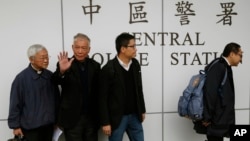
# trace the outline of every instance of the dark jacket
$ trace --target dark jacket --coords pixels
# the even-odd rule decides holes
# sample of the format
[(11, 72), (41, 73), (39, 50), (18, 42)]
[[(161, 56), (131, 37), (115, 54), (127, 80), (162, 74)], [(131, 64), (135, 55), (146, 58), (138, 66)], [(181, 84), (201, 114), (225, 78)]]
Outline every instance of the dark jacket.
[(50, 124), (54, 124), (56, 119), (57, 107), (59, 99), (59, 91), (57, 85), (53, 84), (51, 78), (52, 72), (46, 69), (44, 69), (40, 75), (31, 67), (30, 63), (29, 66), (17, 75), (13, 82), (11, 87), (10, 100), (9, 113), (8, 120), (8, 124), (11, 129), (22, 128), (26, 129), (26, 130), (38, 128), (38, 127)]
[[(117, 58), (115, 56), (115, 58), (109, 61), (102, 69), (101, 74), (100, 72), (99, 91), (99, 103), (100, 121), (102, 126), (105, 125), (111, 124), (112, 128), (112, 130), (116, 129), (120, 123), (122, 117), (124, 113), (123, 108), (125, 100), (124, 102), (126, 91), (123, 77), (121, 68), (122, 69), (119, 63)], [(136, 93), (136, 109), (138, 117), (139, 120), (142, 121), (142, 114), (146, 112), (144, 99), (142, 87), (142, 82), (140, 65), (136, 59), (132, 59), (132, 63), (130, 67), (133, 67), (133, 71), (134, 81)]]
[[(204, 120), (207, 121), (211, 122), (211, 124), (207, 129), (207, 134), (210, 135), (215, 136), (228, 137), (229, 135), (229, 126), (235, 124), (235, 96), (233, 78), (231, 66), (230, 67), (224, 58), (220, 58), (220, 61), (214, 65), (211, 69), (207, 74), (207, 77), (204, 88)], [(218, 88), (219, 88), (222, 81), (225, 73), (227, 68), (227, 78), (225, 83), (222, 89), (222, 93), (220, 94), (219, 95)]]
[(53, 80), (58, 84), (61, 86), (61, 99), (59, 113), (58, 122), (59, 126), (63, 127), (64, 128), (70, 128), (74, 126), (80, 119), (80, 118), (83, 113), (83, 105), (85, 98), (87, 99), (88, 103), (87, 108), (88, 106), (88, 115), (92, 117), (90, 118), (97, 119), (97, 113), (98, 115), (97, 108), (97, 89), (98, 76), (100, 69), (100, 64), (92, 59), (88, 58), (86, 58), (85, 63), (86, 63), (87, 75), (87, 93), (83, 98), (84, 89), (83, 85), (81, 81), (81, 75), (79, 67), (79, 62), (75, 58), (70, 67), (63, 76), (60, 73), (59, 69), (59, 65), (57, 63), (57, 68), (53, 75)]

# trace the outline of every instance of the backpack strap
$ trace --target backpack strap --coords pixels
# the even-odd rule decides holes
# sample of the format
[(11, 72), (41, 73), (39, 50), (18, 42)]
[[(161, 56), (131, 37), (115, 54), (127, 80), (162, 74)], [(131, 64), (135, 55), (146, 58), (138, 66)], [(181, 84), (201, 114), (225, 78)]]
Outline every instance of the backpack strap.
[(222, 106), (225, 106), (225, 104), (223, 100), (223, 95), (222, 90), (227, 78), (227, 67), (225, 73), (225, 74), (220, 86), (218, 90), (219, 95), (221, 100)]
[(220, 58), (217, 58), (213, 61), (212, 61), (209, 65), (205, 67), (205, 71), (209, 72), (208, 71), (212, 68), (212, 66), (218, 62), (219, 62)]
[[(221, 100), (222, 106), (225, 106), (225, 104), (223, 100), (223, 95), (222, 90), (227, 78), (227, 67), (226, 69), (223, 80), (222, 81), (218, 90), (219, 95)], [(212, 66), (218, 62), (219, 62), (220, 58), (218, 58), (216, 59), (210, 63), (206, 68), (205, 66), (205, 71), (208, 72), (212, 67)]]
[(212, 66), (218, 62), (219, 62), (219, 58), (217, 58), (210, 63), (202, 70), (199, 71), (200, 74), (204, 74), (208, 72), (212, 67)]
[(227, 67), (225, 73), (222, 83), (221, 81), (221, 87), (225, 84), (227, 76)]

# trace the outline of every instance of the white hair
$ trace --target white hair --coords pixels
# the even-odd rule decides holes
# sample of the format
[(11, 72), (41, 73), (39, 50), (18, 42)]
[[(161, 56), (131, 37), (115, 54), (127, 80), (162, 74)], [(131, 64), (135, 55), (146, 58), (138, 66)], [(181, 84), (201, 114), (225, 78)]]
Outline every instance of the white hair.
[(34, 44), (30, 46), (27, 51), (28, 58), (35, 56), (36, 53), (44, 49), (47, 50), (46, 47), (42, 46), (44, 45), (38, 44)]
[(77, 33), (74, 37), (74, 41), (76, 41), (78, 39), (84, 39), (88, 40), (89, 44), (90, 42), (90, 38), (85, 34), (81, 33)]

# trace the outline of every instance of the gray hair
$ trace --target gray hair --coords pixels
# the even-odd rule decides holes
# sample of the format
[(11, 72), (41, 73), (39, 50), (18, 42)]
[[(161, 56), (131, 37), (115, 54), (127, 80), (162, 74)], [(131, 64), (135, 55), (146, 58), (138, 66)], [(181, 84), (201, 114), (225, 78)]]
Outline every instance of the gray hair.
[(28, 58), (35, 56), (35, 54), (44, 49), (47, 50), (46, 47), (42, 46), (44, 45), (38, 44), (34, 44), (30, 46), (27, 51)]
[(78, 39), (87, 39), (89, 42), (90, 44), (90, 38), (85, 34), (81, 33), (77, 33), (74, 37), (74, 41), (76, 41)]

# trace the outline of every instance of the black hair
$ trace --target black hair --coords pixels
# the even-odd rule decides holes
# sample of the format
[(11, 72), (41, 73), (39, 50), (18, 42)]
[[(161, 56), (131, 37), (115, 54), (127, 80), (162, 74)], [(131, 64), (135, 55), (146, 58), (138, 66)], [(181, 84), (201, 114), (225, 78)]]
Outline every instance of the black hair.
[(120, 50), (122, 46), (127, 47), (129, 43), (129, 42), (131, 39), (135, 39), (136, 38), (132, 35), (128, 33), (124, 33), (126, 32), (122, 33), (121, 34), (117, 36), (115, 43), (116, 43), (116, 50), (119, 55), (120, 51)]
[(222, 54), (222, 56), (227, 57), (229, 56), (231, 52), (234, 52), (236, 54), (239, 52), (240, 46), (239, 44), (232, 42), (230, 43), (229, 43), (226, 45)]

